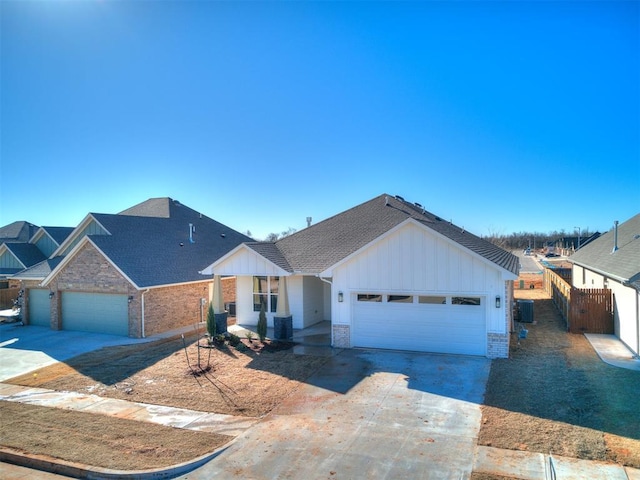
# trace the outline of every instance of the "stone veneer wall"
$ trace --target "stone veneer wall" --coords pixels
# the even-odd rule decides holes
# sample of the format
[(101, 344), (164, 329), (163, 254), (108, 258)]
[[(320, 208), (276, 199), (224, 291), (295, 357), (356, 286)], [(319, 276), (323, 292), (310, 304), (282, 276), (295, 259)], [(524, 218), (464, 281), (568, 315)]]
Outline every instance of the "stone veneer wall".
[(332, 326), (333, 332), (333, 347), (338, 348), (351, 348), (350, 335), (350, 326), (348, 325), (335, 324)]

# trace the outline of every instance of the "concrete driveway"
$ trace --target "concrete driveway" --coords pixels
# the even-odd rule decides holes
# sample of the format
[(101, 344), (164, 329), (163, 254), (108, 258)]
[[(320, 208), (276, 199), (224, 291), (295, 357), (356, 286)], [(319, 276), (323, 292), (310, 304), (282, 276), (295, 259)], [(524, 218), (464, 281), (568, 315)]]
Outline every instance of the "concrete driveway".
[(311, 378), (271, 414), (239, 437), (223, 452), (210, 463), (180, 478), (194, 480), (218, 478), (271, 479), (277, 478), (340, 479), (367, 478), (385, 479), (414, 478), (453, 479), (468, 478), (473, 468), (474, 453), (481, 417), (480, 409), (490, 368), (490, 359), (474, 357), (366, 350), (346, 350), (331, 358), (323, 370)]
[(54, 331), (47, 327), (31, 326), (22, 326), (18, 323), (3, 324), (0, 327), (0, 382), (14, 377), (58, 362), (67, 360), (77, 355), (108, 346), (127, 344), (150, 340), (142, 340), (119, 336), (67, 331)]

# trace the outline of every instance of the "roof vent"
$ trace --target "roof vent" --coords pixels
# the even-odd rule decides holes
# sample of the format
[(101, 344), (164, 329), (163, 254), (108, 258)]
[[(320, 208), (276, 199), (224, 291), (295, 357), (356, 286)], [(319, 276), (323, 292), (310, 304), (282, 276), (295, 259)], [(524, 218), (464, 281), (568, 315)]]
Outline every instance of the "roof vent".
[(615, 222), (614, 220), (614, 243), (613, 248), (611, 253), (615, 253), (618, 249), (618, 223), (620, 223), (616, 220)]
[(307, 227), (311, 227), (312, 217), (306, 217)]
[(389, 204), (389, 197), (387, 196), (385, 196), (385, 206), (388, 206)]
[(414, 202), (414, 205), (417, 207), (422, 209), (423, 207), (420, 203), (416, 202)]
[(195, 232), (195, 225), (191, 223), (189, 223), (189, 242), (191, 243), (195, 243), (195, 241), (193, 237), (193, 233)]
[(398, 195), (395, 195), (395, 198), (400, 201), (404, 202), (405, 200), (402, 196)]

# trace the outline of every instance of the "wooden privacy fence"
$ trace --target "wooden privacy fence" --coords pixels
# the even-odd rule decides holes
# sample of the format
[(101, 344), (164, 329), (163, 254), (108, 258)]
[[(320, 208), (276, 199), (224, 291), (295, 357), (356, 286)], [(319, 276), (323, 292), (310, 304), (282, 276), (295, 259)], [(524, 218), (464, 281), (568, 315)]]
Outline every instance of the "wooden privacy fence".
[(17, 288), (0, 289), (0, 309), (7, 309), (13, 307), (13, 302), (18, 296), (20, 288), (16, 287)]
[(614, 334), (614, 326), (611, 289), (581, 289), (573, 287), (551, 269), (545, 268), (544, 273), (544, 289), (551, 297), (566, 323), (568, 331), (572, 333), (595, 333)]

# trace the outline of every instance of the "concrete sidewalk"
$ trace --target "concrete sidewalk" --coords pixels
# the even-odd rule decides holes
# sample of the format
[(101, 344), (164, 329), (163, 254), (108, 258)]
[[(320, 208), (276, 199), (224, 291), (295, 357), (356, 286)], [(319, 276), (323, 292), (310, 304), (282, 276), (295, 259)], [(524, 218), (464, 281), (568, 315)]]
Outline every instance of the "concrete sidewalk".
[(601, 360), (610, 365), (631, 370), (640, 371), (640, 357), (634, 357), (632, 352), (625, 346), (621, 340), (614, 335), (602, 334), (596, 334), (584, 333), (585, 336), (592, 346)]

